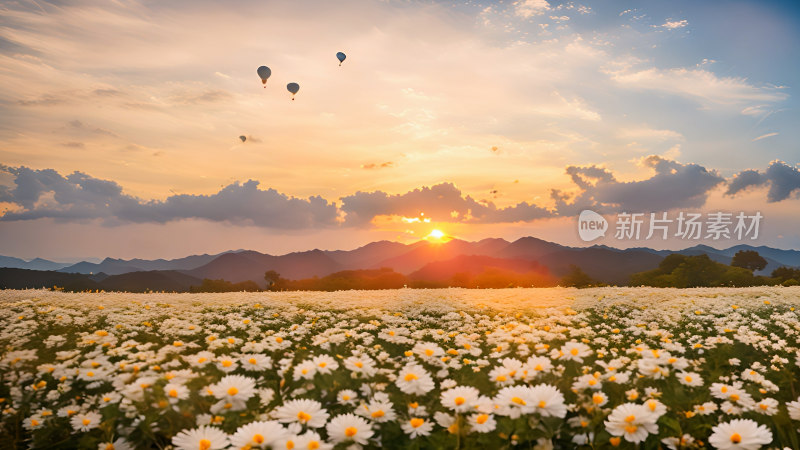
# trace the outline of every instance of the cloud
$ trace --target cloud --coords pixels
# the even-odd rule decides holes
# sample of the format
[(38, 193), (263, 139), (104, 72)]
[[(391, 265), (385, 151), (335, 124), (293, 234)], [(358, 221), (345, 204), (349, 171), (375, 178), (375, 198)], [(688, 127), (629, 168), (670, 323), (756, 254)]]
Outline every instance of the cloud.
[(759, 140), (775, 136), (779, 134), (778, 132), (771, 132), (773, 133), (768, 133), (757, 137), (753, 139), (752, 138), (752, 142), (755, 142)]
[(519, 0), (514, 3), (515, 14), (520, 17), (525, 18), (529, 18), (540, 15), (551, 9), (550, 4), (545, 0)]
[(688, 21), (686, 19), (678, 20), (668, 20), (664, 24), (660, 25), (653, 25), (653, 27), (657, 28), (672, 29), (676, 29), (685, 27), (688, 25)]
[(393, 216), (414, 217), (424, 213), (426, 217), (436, 221), (478, 223), (504, 223), (526, 221), (552, 216), (551, 211), (523, 201), (511, 207), (499, 208), (492, 202), (478, 202), (468, 195), (464, 195), (453, 183), (442, 183), (433, 186), (416, 189), (403, 194), (391, 195), (381, 191), (367, 192), (357, 192), (352, 195), (341, 198), (342, 204), (341, 209), (345, 214), (345, 225), (365, 226), (378, 216)]
[(291, 197), (271, 189), (263, 190), (258, 188), (259, 182), (252, 180), (242, 183), (233, 183), (210, 195), (173, 195), (164, 200), (143, 200), (123, 193), (122, 187), (114, 181), (101, 180), (80, 172), (64, 176), (51, 169), (35, 170), (24, 167), (0, 166), (0, 170), (14, 176), (14, 187), (4, 186), (0, 189), (0, 201), (20, 205), (20, 209), (6, 212), (0, 217), (2, 221), (31, 220), (41, 218), (52, 218), (69, 221), (79, 221), (89, 219), (104, 219), (110, 224), (121, 222), (146, 223), (165, 223), (182, 219), (197, 218), (217, 222), (227, 222), (279, 229), (323, 228), (336, 225), (338, 212), (335, 203), (331, 203), (319, 196), (313, 196), (306, 199)]
[[(604, 70), (612, 80), (623, 86), (635, 89), (660, 91), (679, 95), (712, 105), (732, 105), (737, 106), (752, 103), (776, 102), (784, 100), (789, 97), (786, 93), (782, 92), (780, 87), (766, 86), (757, 86), (750, 83), (744, 78), (734, 77), (720, 77), (708, 70), (697, 68), (690, 69), (686, 68), (660, 69), (652, 67), (638, 70), (627, 66), (620, 69), (608, 69)], [(744, 114), (753, 114), (753, 108), (762, 109), (763, 105), (749, 105), (740, 111)]]
[(363, 169), (369, 169), (367, 170), (375, 169), (390, 168), (395, 166), (395, 163), (391, 161), (387, 161), (389, 162), (364, 164), (360, 167)]
[(227, 91), (219, 89), (207, 89), (200, 91), (181, 91), (175, 93), (169, 97), (170, 102), (174, 104), (189, 105), (193, 105), (209, 103), (216, 103), (229, 101), (234, 97), (231, 93)]
[(21, 106), (59, 106), (63, 104), (67, 103), (67, 101), (64, 97), (51, 94), (46, 94), (35, 98), (23, 100), (18, 100), (17, 104)]
[(782, 161), (772, 161), (764, 173), (753, 169), (747, 169), (736, 174), (728, 184), (726, 195), (733, 196), (742, 191), (754, 186), (763, 186), (768, 185), (769, 189), (767, 193), (767, 201), (771, 203), (779, 202), (788, 198), (797, 191), (800, 191), (800, 169), (793, 167)]
[(559, 215), (569, 216), (578, 214), (582, 209), (591, 209), (600, 213), (635, 212), (651, 212), (666, 211), (678, 208), (696, 208), (705, 205), (709, 192), (726, 180), (717, 173), (695, 164), (684, 164), (655, 155), (651, 155), (642, 160), (643, 165), (654, 170), (655, 174), (648, 179), (629, 182), (618, 181), (608, 169), (595, 166), (568, 166), (566, 172), (581, 192), (569, 201), (571, 196), (558, 189), (551, 190), (551, 196), (556, 204), (556, 210)]

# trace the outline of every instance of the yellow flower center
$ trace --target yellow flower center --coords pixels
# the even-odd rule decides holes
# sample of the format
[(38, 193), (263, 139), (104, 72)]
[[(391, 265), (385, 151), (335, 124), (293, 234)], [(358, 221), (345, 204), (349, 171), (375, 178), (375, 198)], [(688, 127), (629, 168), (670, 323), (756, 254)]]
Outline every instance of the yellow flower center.
[(573, 356), (577, 356), (579, 352), (577, 348), (572, 348), (570, 351), (570, 352)]
[(82, 422), (84, 426), (88, 426), (91, 422), (91, 420), (87, 418), (84, 418), (82, 421)]
[(169, 396), (174, 398), (178, 397), (178, 391), (175, 389), (171, 389), (168, 394)]
[(264, 438), (263, 435), (259, 434), (255, 434), (253, 437), (252, 441), (258, 444), (262, 444), (264, 442)]
[(454, 401), (455, 404), (459, 406), (464, 404), (465, 403), (465, 399), (462, 397), (456, 397)]
[(486, 414), (481, 414), (476, 417), (476, 423), (480, 424), (484, 424), (489, 418), (490, 417)]
[(349, 427), (345, 429), (345, 434), (347, 437), (351, 437), (355, 436), (357, 432), (357, 428), (353, 427)]
[(211, 448), (211, 444), (210, 440), (206, 439), (201, 439), (199, 442), (199, 450), (208, 450)]
[(409, 373), (405, 375), (404, 379), (408, 382), (419, 379), (417, 375), (413, 373)]
[(372, 411), (371, 416), (374, 418), (379, 418), (384, 416), (385, 414), (383, 410), (377, 410), (373, 412)]
[(304, 422), (304, 423), (309, 421), (310, 419), (311, 421), (311, 416), (308, 414), (302, 411), (300, 411), (297, 416), (299, 421)]
[(233, 396), (237, 394), (239, 392), (237, 388), (235, 387), (230, 387), (227, 392), (229, 394), (227, 395)]
[(410, 425), (414, 428), (418, 428), (424, 424), (424, 419), (420, 418), (412, 418), (410, 421)]
[(625, 418), (625, 422), (630, 423), (634, 422), (636, 419), (634, 415), (631, 415)]
[(518, 397), (514, 397), (510, 400), (514, 403), (520, 405), (526, 405), (526, 401)]
[(730, 439), (732, 443), (740, 443), (742, 439), (740, 435), (737, 433), (735, 433), (731, 435)]
[(257, 364), (257, 359), (255, 358), (250, 358), (248, 361), (249, 363), (253, 365)]
[(231, 366), (232, 366), (233, 362), (230, 360), (225, 360), (221, 363), (223, 367), (227, 368)]
[(425, 355), (430, 357), (431, 356), (435, 353), (434, 352), (432, 349), (425, 349), (424, 354), (425, 352)]
[(315, 450), (320, 448), (320, 445), (318, 441), (310, 441), (307, 446), (308, 449), (311, 450)]
[(630, 434), (634, 433), (638, 430), (638, 426), (634, 425), (629, 425), (625, 427), (625, 431)]

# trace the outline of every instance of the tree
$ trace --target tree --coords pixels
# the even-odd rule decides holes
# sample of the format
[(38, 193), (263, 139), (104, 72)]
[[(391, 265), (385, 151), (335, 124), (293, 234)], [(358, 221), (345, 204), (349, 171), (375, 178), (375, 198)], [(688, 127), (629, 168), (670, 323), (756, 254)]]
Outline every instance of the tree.
[(774, 270), (771, 274), (772, 277), (780, 280), (781, 282), (792, 279), (800, 279), (800, 268), (794, 268), (783, 266)]
[(569, 272), (561, 279), (560, 284), (569, 287), (573, 287), (582, 288), (601, 285), (599, 281), (592, 278), (579, 267), (571, 263)]
[(266, 286), (268, 290), (280, 290), (284, 288), (286, 284), (286, 280), (280, 277), (279, 273), (273, 270), (268, 270), (270, 271), (265, 272), (264, 278), (266, 282)]
[(759, 271), (764, 269), (768, 262), (755, 251), (751, 250), (739, 250), (734, 256), (731, 263), (732, 266), (745, 268), (751, 271)]

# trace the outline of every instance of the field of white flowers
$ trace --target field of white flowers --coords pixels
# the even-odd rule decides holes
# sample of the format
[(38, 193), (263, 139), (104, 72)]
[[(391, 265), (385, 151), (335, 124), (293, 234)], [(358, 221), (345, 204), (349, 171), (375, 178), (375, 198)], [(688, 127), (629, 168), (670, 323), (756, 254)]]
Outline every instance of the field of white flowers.
[(0, 447), (129, 449), (138, 448), (218, 449), (463, 448), (637, 448), (800, 449), (800, 303), (800, 288), (761, 287), (676, 290), (645, 288), (355, 291), (328, 293), (143, 294), (0, 291)]

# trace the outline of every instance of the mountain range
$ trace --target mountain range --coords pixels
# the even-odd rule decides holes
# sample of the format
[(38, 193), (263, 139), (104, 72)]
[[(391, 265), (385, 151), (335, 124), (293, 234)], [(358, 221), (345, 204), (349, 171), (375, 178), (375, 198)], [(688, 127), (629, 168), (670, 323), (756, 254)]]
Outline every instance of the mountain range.
[[(626, 284), (631, 274), (656, 268), (663, 258), (672, 253), (691, 255), (706, 254), (715, 261), (728, 264), (738, 250), (754, 250), (767, 260), (767, 267), (756, 274), (767, 274), (781, 266), (800, 267), (800, 251), (739, 245), (724, 249), (700, 245), (677, 251), (637, 248), (621, 249), (600, 245), (588, 247), (570, 247), (532, 237), (524, 237), (512, 242), (495, 238), (472, 242), (456, 239), (443, 243), (420, 241), (410, 244), (385, 241), (374, 242), (350, 251), (339, 250), (333, 251), (314, 250), (277, 255), (266, 254), (250, 250), (234, 250), (212, 255), (204, 254), (169, 260), (119, 259), (107, 258), (98, 263), (84, 262), (68, 265), (39, 258), (29, 261), (0, 255), (0, 267), (30, 270), (24, 271), (4, 271), (0, 281), (4, 287), (29, 286), (32, 279), (37, 279), (36, 286), (61, 285), (70, 282), (95, 283), (97, 288), (109, 290), (137, 290), (144, 285), (150, 290), (184, 290), (206, 279), (222, 279), (235, 283), (251, 280), (265, 288), (264, 272), (274, 270), (284, 278), (294, 280), (325, 276), (342, 271), (389, 268), (414, 280), (447, 280), (460, 273), (476, 274), (492, 269), (559, 278), (567, 273), (572, 265), (578, 266), (591, 277), (609, 284)], [(83, 274), (77, 278), (69, 278), (69, 274)], [(31, 271), (44, 271), (37, 276)]]

